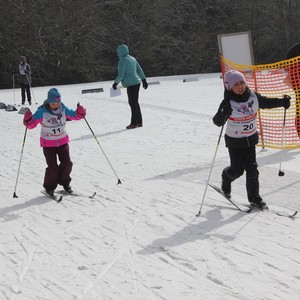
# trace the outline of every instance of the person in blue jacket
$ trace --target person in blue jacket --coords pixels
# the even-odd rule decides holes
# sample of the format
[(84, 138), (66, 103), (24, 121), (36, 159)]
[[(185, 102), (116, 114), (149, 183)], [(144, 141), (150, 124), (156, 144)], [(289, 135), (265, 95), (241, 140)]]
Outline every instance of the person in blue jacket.
[(117, 85), (121, 82), (122, 85), (127, 88), (128, 102), (130, 106), (131, 110), (131, 120), (130, 124), (125, 128), (132, 129), (143, 126), (142, 116), (140, 107), (139, 102), (139, 91), (141, 82), (142, 82), (143, 88), (146, 89), (148, 88), (148, 84), (143, 70), (137, 60), (133, 56), (129, 55), (129, 49), (125, 44), (121, 44), (123, 45), (118, 46), (116, 50), (119, 59), (118, 68), (118, 75), (114, 81), (112, 88), (117, 90)]
[(47, 194), (51, 196), (54, 196), (54, 191), (58, 185), (62, 185), (67, 193), (71, 194), (73, 191), (70, 185), (71, 179), (70, 175), (71, 173), (73, 164), (70, 157), (69, 148), (69, 137), (66, 128), (67, 120), (80, 120), (86, 117), (86, 109), (82, 106), (78, 104), (76, 110), (70, 109), (62, 103), (60, 92), (55, 88), (51, 88), (48, 92), (48, 97), (33, 115), (29, 108), (25, 112), (23, 120), (23, 124), (29, 129), (33, 129), (39, 124), (41, 124), (40, 143), (46, 160), (47, 166), (45, 173), (43, 185)]

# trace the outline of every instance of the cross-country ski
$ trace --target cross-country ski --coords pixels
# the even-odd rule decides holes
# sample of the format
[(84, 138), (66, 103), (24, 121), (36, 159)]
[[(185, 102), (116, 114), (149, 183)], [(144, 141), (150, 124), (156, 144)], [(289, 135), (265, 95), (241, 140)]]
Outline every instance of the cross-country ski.
[(230, 203), (238, 210), (242, 212), (249, 213), (251, 212), (252, 208), (253, 207), (249, 207), (246, 209), (244, 209), (230, 198), (226, 196), (220, 188), (215, 185), (211, 183), (209, 183), (210, 188), (211, 187), (217, 192), (221, 195)]
[(92, 199), (96, 196), (97, 192), (89, 193), (91, 194), (85, 194), (81, 193), (74, 191), (76, 192), (69, 193), (64, 190), (60, 190), (59, 193), (61, 193), (63, 195), (70, 196), (79, 197), (83, 197)]
[(50, 195), (45, 191), (41, 191), (42, 194), (46, 196), (59, 203), (60, 202), (63, 200), (63, 196), (61, 195), (57, 195), (53, 194), (55, 195)]

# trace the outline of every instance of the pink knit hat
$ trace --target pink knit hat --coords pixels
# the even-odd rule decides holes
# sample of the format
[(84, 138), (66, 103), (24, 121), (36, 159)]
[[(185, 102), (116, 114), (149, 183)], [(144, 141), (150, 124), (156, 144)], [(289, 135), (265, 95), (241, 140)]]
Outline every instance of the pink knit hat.
[(224, 85), (227, 90), (231, 90), (234, 85), (238, 82), (242, 81), (246, 82), (244, 75), (240, 72), (235, 70), (230, 70), (226, 72), (224, 76)]

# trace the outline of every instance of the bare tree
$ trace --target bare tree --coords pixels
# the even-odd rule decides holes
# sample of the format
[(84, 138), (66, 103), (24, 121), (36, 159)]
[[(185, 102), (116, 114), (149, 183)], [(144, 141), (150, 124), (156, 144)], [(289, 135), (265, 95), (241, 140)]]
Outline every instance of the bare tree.
[(237, 2), (226, 0), (145, 0), (141, 1), (131, 0), (20, 0), (0, 0), (1, 5), (0, 16), (0, 88), (12, 87), (11, 74), (16, 68), (20, 55), (25, 55), (33, 69), (33, 85), (44, 85), (73, 83), (114, 79), (117, 60), (115, 49), (121, 43), (126, 43), (133, 54), (143, 65), (148, 76), (209, 72), (220, 71), (217, 35), (251, 30), (254, 48), (255, 63), (268, 63), (284, 59), (286, 51), (299, 37), (298, 1), (285, 0), (263, 1), (253, 1), (241, 0)]

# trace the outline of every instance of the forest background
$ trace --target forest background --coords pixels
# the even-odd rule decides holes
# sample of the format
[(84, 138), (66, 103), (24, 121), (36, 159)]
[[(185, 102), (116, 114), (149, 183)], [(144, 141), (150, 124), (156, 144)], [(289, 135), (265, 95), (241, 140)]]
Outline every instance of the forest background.
[(127, 43), (131, 54), (137, 58), (145, 71), (147, 77), (186, 74), (212, 73), (220, 71), (218, 42), (217, 37), (220, 34), (251, 31), (255, 64), (271, 63), (285, 59), (286, 50), (299, 40), (300, 17), (299, 19), (300, 1), (284, 0), (263, 1), (259, 0), (241, 0), (237, 1), (219, 0), (72, 0), (0, 0), (0, 88), (11, 88), (13, 84), (12, 75), (18, 65), (20, 55), (25, 55), (32, 69), (33, 86), (79, 83), (112, 80), (116, 77), (118, 60), (115, 50), (120, 43)]

